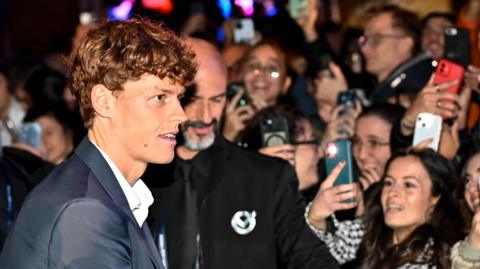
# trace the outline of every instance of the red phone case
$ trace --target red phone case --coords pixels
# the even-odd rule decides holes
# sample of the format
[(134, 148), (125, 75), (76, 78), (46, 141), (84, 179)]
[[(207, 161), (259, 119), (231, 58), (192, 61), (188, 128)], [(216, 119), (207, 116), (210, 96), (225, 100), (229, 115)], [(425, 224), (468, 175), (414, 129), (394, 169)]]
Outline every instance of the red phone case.
[(459, 82), (445, 90), (449, 92), (456, 94), (459, 92), (464, 76), (464, 67), (458, 64), (446, 59), (441, 59), (438, 64), (434, 77), (434, 84), (437, 85), (446, 82), (457, 80)]

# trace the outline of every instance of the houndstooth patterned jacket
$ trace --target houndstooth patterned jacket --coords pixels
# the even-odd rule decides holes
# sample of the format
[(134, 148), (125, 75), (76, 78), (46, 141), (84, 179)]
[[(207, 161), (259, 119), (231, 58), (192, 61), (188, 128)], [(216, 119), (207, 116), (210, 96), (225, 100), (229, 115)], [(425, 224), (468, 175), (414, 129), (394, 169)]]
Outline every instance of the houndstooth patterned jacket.
[[(320, 239), (326, 244), (332, 256), (336, 259), (339, 264), (343, 264), (347, 262), (355, 260), (357, 251), (365, 233), (365, 226), (362, 220), (358, 218), (354, 220), (338, 221), (334, 215), (331, 216), (335, 230), (333, 233), (317, 229), (309, 223), (308, 218), (307, 218), (311, 203), (307, 207), (305, 213), (305, 218), (307, 223), (310, 228), (316, 235)], [(431, 264), (428, 262), (432, 256), (433, 239), (430, 239), (422, 252), (416, 260), (415, 264), (408, 263), (396, 268), (397, 269), (436, 269), (436, 266)]]

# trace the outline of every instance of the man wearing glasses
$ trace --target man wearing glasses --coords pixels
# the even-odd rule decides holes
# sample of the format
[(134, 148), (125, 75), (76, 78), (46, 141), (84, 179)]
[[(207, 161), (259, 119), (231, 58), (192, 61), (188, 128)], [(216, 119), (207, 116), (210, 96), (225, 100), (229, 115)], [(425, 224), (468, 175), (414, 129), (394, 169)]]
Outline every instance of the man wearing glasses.
[(371, 10), (371, 16), (364, 28), (364, 34), (359, 40), (361, 46), (361, 50), (366, 60), (366, 70), (377, 77), (379, 84), (372, 94), (371, 99), (374, 103), (383, 103), (394, 97), (400, 91), (413, 91), (420, 90), (426, 83), (430, 75), (434, 70), (432, 63), (432, 59), (427, 55), (421, 53), (420, 38), (420, 24), (415, 14), (401, 9), (397, 7), (389, 6)]

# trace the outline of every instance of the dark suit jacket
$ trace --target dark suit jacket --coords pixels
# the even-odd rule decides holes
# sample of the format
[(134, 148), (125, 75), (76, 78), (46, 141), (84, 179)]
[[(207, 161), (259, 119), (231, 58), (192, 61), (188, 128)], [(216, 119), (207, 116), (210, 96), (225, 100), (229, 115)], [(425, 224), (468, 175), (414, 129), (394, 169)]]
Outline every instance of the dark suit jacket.
[[(308, 228), (304, 218), (305, 203), (297, 189), (298, 182), (293, 167), (283, 160), (266, 156), (246, 150), (225, 140), (219, 136), (213, 145), (196, 156), (192, 165), (200, 170), (200, 174), (193, 172), (192, 177), (198, 200), (198, 220), (191, 219), (188, 195), (185, 188), (187, 183), (177, 169), (185, 165), (178, 157), (171, 165), (150, 165), (142, 178), (152, 191), (155, 201), (150, 210), (150, 219), (154, 233), (158, 234), (160, 225), (165, 229), (167, 260), (170, 269), (192, 269), (196, 257), (188, 254), (192, 247), (195, 254), (195, 233), (198, 233), (201, 247), (197, 252), (205, 269), (269, 269), (286, 268), (297, 269), (323, 268), (336, 269), (338, 265), (325, 246)], [(253, 213), (253, 219), (246, 216), (235, 218), (243, 212)], [(188, 223), (197, 222), (198, 227), (190, 235), (192, 228)], [(201, 179), (194, 178), (201, 174)]]
[(25, 201), (14, 226), (6, 241), (0, 257), (0, 269), (15, 268), (27, 269), (56, 268), (143, 268), (163, 268), (149, 231), (146, 224), (140, 229), (131, 211), (125, 196), (112, 171), (99, 151), (85, 137), (70, 159), (54, 169), (52, 173), (32, 191)]

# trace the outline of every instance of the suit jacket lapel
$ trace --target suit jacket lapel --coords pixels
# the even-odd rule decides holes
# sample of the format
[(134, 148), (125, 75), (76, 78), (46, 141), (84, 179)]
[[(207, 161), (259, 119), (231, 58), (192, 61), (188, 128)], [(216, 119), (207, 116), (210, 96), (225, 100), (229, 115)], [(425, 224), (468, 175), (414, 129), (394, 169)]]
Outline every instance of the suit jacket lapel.
[(157, 251), (150, 234), (145, 234), (143, 229), (141, 230), (131, 210), (125, 195), (108, 164), (96, 147), (85, 137), (77, 148), (75, 152), (90, 169), (113, 202), (119, 206), (130, 218), (138, 228), (137, 230), (139, 234), (144, 240), (150, 256), (156, 268), (162, 268), (158, 251)]

